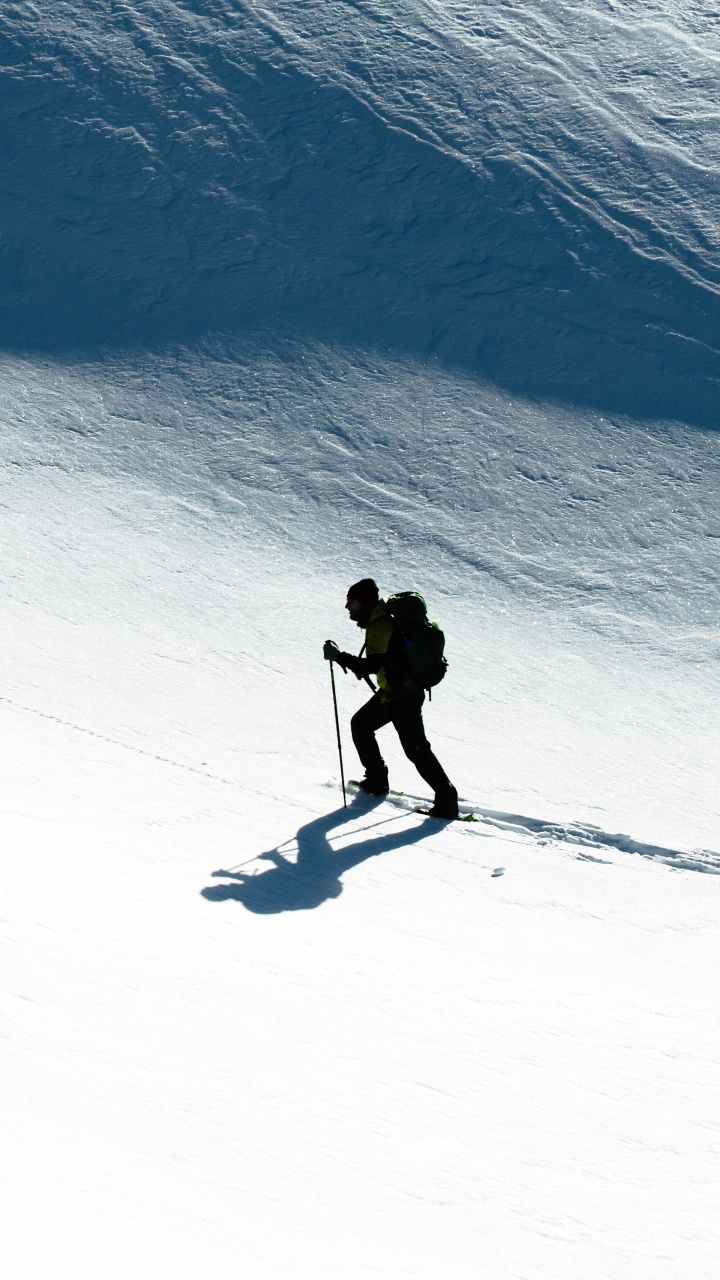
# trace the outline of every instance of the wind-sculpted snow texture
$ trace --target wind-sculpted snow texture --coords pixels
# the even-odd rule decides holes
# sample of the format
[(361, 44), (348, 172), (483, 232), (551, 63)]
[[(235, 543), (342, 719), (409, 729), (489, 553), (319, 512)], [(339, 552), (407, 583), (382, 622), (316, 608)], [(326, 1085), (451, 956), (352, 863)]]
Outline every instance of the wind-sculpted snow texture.
[(340, 3), (291, 0), (266, 5), (223, 0), (198, 3), (57, 0), (52, 6), (6, 5), (0, 17), (2, 104), (2, 342), (15, 348), (69, 350), (98, 344), (189, 342), (206, 333), (272, 325), (324, 339), (376, 344), (465, 366), (509, 390), (576, 404), (716, 426), (720, 363), (718, 101), (720, 46), (716, 16), (702, 6), (667, 3), (581, 4)]

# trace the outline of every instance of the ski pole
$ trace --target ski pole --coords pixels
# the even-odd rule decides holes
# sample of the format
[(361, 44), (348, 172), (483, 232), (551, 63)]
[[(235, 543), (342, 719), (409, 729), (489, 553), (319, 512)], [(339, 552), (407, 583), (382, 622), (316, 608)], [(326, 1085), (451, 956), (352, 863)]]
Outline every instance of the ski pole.
[(331, 659), (330, 666), (331, 682), (335, 717), (337, 740), (339, 756), (342, 788), (343, 794), (343, 806), (347, 808), (346, 792), (345, 785), (343, 760), (339, 720), (334, 673), (334, 664)]

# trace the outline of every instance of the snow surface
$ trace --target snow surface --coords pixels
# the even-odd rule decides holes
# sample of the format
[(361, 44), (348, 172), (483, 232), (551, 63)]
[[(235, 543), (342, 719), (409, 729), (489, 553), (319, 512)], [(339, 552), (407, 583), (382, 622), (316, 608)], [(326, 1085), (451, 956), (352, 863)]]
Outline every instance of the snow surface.
[[(0, 487), (4, 659), (0, 698), (5, 787), (1, 956), (3, 1274), (28, 1280), (313, 1276), (547, 1280), (705, 1280), (717, 1271), (720, 1138), (718, 660), (718, 13), (703, 3), (409, 3), (56, 0), (52, 6), (5, 4), (0, 13), (0, 272)], [(325, 638), (360, 646), (342, 608), (348, 583), (372, 572), (386, 591), (417, 586), (447, 631), (450, 673), (427, 709), (428, 732), (472, 822), (438, 825), (412, 812), (425, 792), (390, 731), (383, 740), (398, 796), (342, 806)], [(347, 724), (363, 688), (338, 677), (347, 774), (357, 773)]]

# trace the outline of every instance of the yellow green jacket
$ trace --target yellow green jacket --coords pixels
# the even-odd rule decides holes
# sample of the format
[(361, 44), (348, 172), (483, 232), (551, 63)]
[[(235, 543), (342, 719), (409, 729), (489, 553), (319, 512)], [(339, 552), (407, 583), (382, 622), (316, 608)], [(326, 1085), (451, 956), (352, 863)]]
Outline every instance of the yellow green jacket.
[(387, 654), (388, 649), (394, 633), (394, 623), (387, 609), (385, 600), (380, 599), (370, 615), (366, 630), (365, 654), (368, 661), (368, 672), (376, 674), (378, 686), (382, 693), (386, 693), (390, 684), (390, 679), (384, 666), (378, 664), (377, 659)]
[(342, 655), (346, 666), (360, 677), (375, 675), (382, 701), (396, 700), (417, 692), (419, 687), (407, 671), (394, 622), (387, 609), (386, 600), (380, 599), (371, 614), (365, 627), (366, 637), (363, 658), (347, 654)]

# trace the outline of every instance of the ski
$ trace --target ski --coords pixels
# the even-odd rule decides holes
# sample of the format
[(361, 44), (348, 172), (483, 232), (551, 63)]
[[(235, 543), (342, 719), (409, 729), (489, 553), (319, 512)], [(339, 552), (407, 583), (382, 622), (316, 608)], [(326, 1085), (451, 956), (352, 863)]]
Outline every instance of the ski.
[[(411, 812), (430, 817), (435, 817), (431, 813), (431, 806), (426, 804), (416, 804), (420, 798), (401, 791), (390, 789), (385, 795), (374, 796), (370, 793), (364, 791), (359, 780), (351, 779), (346, 785), (360, 795), (367, 795), (369, 799), (384, 800), (391, 802), (399, 802), (401, 806)], [(435, 819), (439, 821), (459, 821), (469, 823), (476, 823), (478, 819), (475, 813), (471, 812), (466, 814), (460, 813), (457, 819)]]
[(431, 817), (438, 821), (459, 821), (468, 823), (478, 821), (477, 817), (473, 813), (463, 814), (459, 814), (457, 818), (443, 818), (433, 814), (430, 808), (426, 807), (418, 807), (413, 809), (413, 812), (429, 817)]

